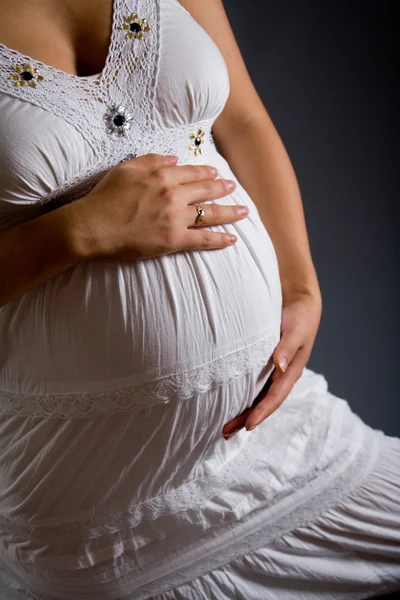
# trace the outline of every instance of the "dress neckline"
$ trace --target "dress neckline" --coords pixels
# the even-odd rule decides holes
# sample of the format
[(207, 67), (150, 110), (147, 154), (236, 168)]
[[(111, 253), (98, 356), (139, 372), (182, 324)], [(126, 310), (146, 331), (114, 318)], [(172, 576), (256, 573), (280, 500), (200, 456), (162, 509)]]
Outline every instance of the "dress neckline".
[(111, 59), (111, 51), (113, 46), (117, 28), (117, 4), (119, 0), (112, 0), (112, 7), (111, 30), (106, 58), (103, 68), (100, 72), (92, 75), (84, 76), (80, 76), (57, 68), (51, 65), (33, 57), (23, 53), (16, 49), (12, 48), (1, 42), (0, 43), (0, 47), (26, 63), (28, 63), (39, 69), (44, 69), (55, 74), (71, 79), (75, 82), (81, 81), (86, 84), (92, 80), (99, 81), (103, 78), (109, 66)]

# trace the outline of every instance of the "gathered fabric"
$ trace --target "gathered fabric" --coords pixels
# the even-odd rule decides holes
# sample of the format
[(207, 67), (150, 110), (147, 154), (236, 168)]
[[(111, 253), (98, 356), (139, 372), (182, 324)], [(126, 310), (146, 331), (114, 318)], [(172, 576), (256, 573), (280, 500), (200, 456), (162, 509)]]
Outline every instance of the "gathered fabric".
[(223, 600), (255, 598), (265, 600), (291, 600), (294, 596), (302, 600), (326, 600), (334, 598), (346, 600), (360, 600), (400, 590), (400, 439), (385, 435), (381, 440), (380, 452), (372, 470), (354, 490), (335, 506), (309, 522), (218, 568), (153, 598), (153, 600), (206, 600), (210, 598)]

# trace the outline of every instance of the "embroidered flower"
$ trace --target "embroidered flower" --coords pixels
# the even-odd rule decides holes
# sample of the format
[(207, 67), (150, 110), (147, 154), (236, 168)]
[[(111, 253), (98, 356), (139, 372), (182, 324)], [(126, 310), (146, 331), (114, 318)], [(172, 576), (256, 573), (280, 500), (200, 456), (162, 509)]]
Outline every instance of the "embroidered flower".
[(125, 135), (130, 128), (133, 117), (129, 112), (127, 112), (124, 106), (113, 106), (108, 108), (107, 112), (104, 116), (104, 120), (106, 124), (107, 128), (107, 132), (110, 134), (116, 134), (120, 136)]
[(16, 87), (21, 87), (26, 84), (35, 89), (37, 85), (36, 81), (44, 81), (44, 76), (40, 75), (37, 68), (32, 68), (29, 63), (26, 63), (21, 66), (19, 65), (14, 65), (13, 68), (16, 73), (10, 76), (10, 79), (15, 82)]
[(145, 18), (138, 19), (138, 13), (132, 13), (131, 15), (124, 17), (125, 23), (120, 25), (120, 29), (128, 32), (127, 33), (124, 39), (131, 39), (135, 37), (140, 40), (144, 39), (143, 38), (143, 32), (148, 32), (152, 29), (149, 27)]
[(205, 142), (204, 138), (205, 132), (200, 128), (199, 128), (196, 135), (192, 133), (189, 138), (195, 142), (189, 146), (189, 149), (194, 151), (194, 155), (196, 156), (203, 153), (203, 149), (199, 146)]

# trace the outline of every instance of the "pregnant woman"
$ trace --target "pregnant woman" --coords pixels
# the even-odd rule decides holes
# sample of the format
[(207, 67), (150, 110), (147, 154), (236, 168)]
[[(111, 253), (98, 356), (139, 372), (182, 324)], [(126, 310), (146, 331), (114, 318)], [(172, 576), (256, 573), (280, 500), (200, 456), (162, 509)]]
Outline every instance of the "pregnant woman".
[(0, 446), (0, 598), (44, 600), (188, 600), (365, 598), (400, 587), (400, 440), (368, 426), (350, 409), (349, 403), (329, 393), (324, 377), (306, 368), (321, 316), (320, 291), (310, 255), (298, 186), (286, 152), (251, 82), (220, 0), (80, 0), (0, 0)]

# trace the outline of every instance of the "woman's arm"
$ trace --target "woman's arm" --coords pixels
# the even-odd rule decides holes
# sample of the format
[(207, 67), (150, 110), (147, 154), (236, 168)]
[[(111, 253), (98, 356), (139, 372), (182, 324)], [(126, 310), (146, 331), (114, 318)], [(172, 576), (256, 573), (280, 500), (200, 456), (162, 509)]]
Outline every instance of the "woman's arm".
[(257, 206), (262, 220), (273, 242), (278, 259), (283, 297), (281, 339), (273, 355), (274, 364), (279, 369), (272, 374), (272, 386), (254, 409), (247, 411), (232, 422), (222, 431), (230, 433), (243, 423), (249, 429), (261, 422), (280, 406), (301, 374), (309, 359), (318, 329), (322, 310), (322, 301), (318, 282), (310, 251), (300, 193), (292, 165), (281, 141), (265, 109), (244, 127), (238, 127), (228, 135), (221, 123), (215, 136), (218, 145), (239, 181), (250, 195)]
[(230, 81), (230, 94), (223, 111), (213, 125), (213, 134), (220, 150), (238, 179), (256, 204), (263, 222), (269, 233), (277, 252), (283, 289), (290, 292), (294, 286), (305, 291), (317, 292), (318, 284), (310, 252), (300, 193), (295, 174), (286, 150), (264, 106), (253, 85), (231, 28), (221, 0), (204, 0), (200, 3), (196, 0), (181, 0), (181, 2), (214, 40), (223, 55), (228, 68)]
[(249, 409), (225, 426), (223, 432), (231, 432), (245, 425), (249, 429), (263, 420), (279, 407), (301, 374), (309, 358), (318, 328), (322, 309), (320, 290), (310, 251), (300, 191), (292, 165), (284, 146), (251, 80), (229, 22), (221, 0), (181, 0), (183, 5), (209, 34), (220, 49), (228, 68), (230, 83), (230, 93), (223, 111), (213, 125), (213, 134), (220, 150), (237, 178), (249, 194), (257, 207), (261, 218), (273, 242), (278, 259), (283, 295), (283, 306), (281, 340), (272, 357), (277, 368), (271, 378), (271, 387), (255, 408)]
[(244, 125), (238, 126), (228, 134), (223, 117), (213, 129), (218, 146), (238, 179), (249, 194), (257, 207), (261, 218), (272, 240), (276, 250), (279, 264), (282, 287), (284, 295), (294, 291), (314, 294), (318, 294), (318, 282), (310, 251), (300, 192), (291, 162), (280, 138), (265, 109)]
[(80, 209), (79, 202), (73, 202), (46, 214), (4, 231), (0, 232), (0, 308), (11, 301), (75, 265), (90, 258), (93, 244), (93, 240), (80, 215)]

